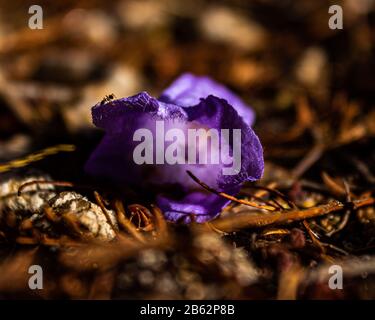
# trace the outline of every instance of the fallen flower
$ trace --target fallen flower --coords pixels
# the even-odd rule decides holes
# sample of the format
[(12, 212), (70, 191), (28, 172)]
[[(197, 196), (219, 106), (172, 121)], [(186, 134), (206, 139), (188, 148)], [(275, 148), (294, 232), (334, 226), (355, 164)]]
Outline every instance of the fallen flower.
[[(237, 96), (221, 85), (206, 77), (196, 77), (186, 73), (178, 79), (156, 100), (144, 91), (131, 97), (99, 103), (92, 108), (93, 123), (106, 131), (104, 138), (92, 154), (86, 164), (85, 169), (88, 174), (121, 185), (154, 186), (158, 188), (157, 202), (168, 220), (188, 222), (195, 221), (201, 223), (216, 217), (229, 200), (202, 189), (187, 175), (186, 171), (193, 172), (195, 176), (216, 189), (232, 195), (237, 194), (243, 181), (254, 181), (260, 179), (264, 170), (263, 151), (258, 138), (250, 126), (254, 118), (253, 111), (240, 100)], [(184, 139), (197, 132), (193, 139)], [(163, 123), (163, 133), (160, 130), (159, 122)]]

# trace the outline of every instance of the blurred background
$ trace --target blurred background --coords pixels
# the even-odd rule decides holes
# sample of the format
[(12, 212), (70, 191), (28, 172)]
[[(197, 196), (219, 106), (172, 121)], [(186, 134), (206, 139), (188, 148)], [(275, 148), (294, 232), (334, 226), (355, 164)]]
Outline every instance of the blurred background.
[[(329, 119), (332, 129), (337, 126), (342, 105), (351, 104), (352, 118), (369, 113), (374, 103), (375, 76), (374, 41), (375, 16), (373, 0), (301, 1), (252, 0), (212, 1), (205, 0), (185, 1), (162, 0), (158, 1), (99, 1), (93, 0), (71, 1), (38, 1), (43, 10), (43, 30), (31, 30), (28, 26), (29, 8), (36, 1), (0, 1), (0, 159), (14, 158), (38, 146), (71, 139), (79, 132), (83, 132), (92, 127), (90, 108), (105, 96), (112, 93), (119, 97), (130, 96), (144, 89), (157, 96), (171, 81), (184, 71), (208, 75), (230, 87), (257, 111), (257, 126), (266, 146), (266, 156), (279, 156), (278, 149), (272, 147), (276, 137), (296, 122), (297, 104), (306, 103), (322, 118), (335, 114)], [(331, 30), (328, 25), (329, 17), (328, 9), (331, 4), (342, 5), (344, 21), (344, 30)], [(295, 142), (291, 152), (297, 157), (303, 154)], [(305, 136), (301, 144), (307, 144), (309, 138)]]

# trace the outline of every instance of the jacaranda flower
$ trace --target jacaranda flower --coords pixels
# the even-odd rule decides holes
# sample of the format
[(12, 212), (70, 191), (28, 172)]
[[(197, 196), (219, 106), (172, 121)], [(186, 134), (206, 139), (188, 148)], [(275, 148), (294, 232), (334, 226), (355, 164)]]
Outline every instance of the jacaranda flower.
[(214, 189), (233, 195), (239, 192), (241, 185), (244, 181), (254, 181), (260, 179), (264, 170), (263, 150), (258, 138), (251, 127), (254, 117), (253, 111), (239, 97), (223, 86), (206, 77), (197, 77), (190, 74), (184, 74), (162, 93), (159, 99), (154, 98), (145, 92), (129, 97), (98, 104), (92, 108), (93, 121), (96, 126), (105, 130), (105, 136), (86, 163), (85, 169), (87, 173), (95, 177), (107, 180), (117, 185), (138, 186), (152, 190), (157, 190), (156, 202), (170, 221), (205, 222), (217, 216), (228, 200), (205, 190), (190, 178), (186, 171), (190, 171), (202, 181)]

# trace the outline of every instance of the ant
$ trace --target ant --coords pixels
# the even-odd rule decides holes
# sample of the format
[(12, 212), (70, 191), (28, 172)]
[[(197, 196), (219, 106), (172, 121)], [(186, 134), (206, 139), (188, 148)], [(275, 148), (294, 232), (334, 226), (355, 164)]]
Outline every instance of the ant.
[(106, 103), (111, 101), (117, 97), (112, 93), (108, 95), (107, 95), (101, 100), (100, 105), (102, 105)]

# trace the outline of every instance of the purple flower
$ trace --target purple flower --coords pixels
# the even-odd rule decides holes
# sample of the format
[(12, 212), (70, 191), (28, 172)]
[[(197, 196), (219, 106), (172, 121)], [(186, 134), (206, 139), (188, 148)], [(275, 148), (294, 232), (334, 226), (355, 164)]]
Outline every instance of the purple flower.
[(175, 81), (162, 95), (158, 100), (143, 92), (131, 97), (111, 101), (94, 106), (92, 110), (94, 124), (106, 131), (104, 138), (92, 154), (85, 167), (87, 173), (98, 178), (102, 178), (118, 185), (134, 185), (157, 190), (157, 203), (163, 211), (167, 219), (174, 221), (195, 222), (205, 222), (217, 216), (229, 200), (208, 192), (194, 182), (186, 173), (187, 169), (209, 186), (232, 195), (237, 194), (243, 181), (255, 181), (262, 177), (264, 165), (262, 147), (258, 138), (250, 126), (254, 117), (252, 110), (248, 107), (235, 95), (227, 89), (208, 78), (185, 74)]

